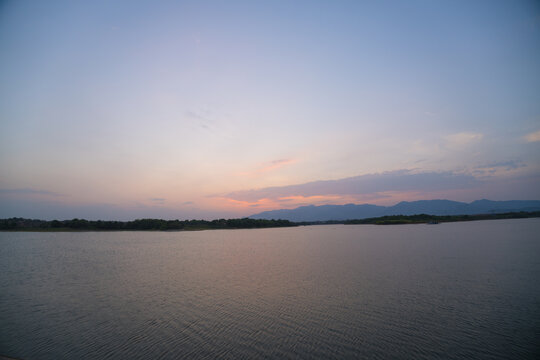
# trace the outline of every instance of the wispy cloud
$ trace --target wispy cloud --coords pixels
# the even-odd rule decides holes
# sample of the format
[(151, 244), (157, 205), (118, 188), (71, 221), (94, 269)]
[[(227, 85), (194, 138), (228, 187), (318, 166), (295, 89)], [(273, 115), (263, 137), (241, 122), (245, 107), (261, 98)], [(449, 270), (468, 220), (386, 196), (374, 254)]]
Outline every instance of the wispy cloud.
[(303, 197), (324, 196), (368, 195), (391, 191), (435, 191), (453, 189), (469, 188), (479, 185), (479, 181), (471, 175), (448, 172), (432, 172), (416, 173), (410, 170), (399, 170), (389, 172), (364, 175), (335, 180), (323, 180), (294, 185), (237, 191), (225, 195), (226, 198), (236, 201), (255, 202), (265, 199), (275, 200), (299, 196)]
[(293, 163), (295, 161), (292, 159), (278, 159), (266, 164), (257, 170), (260, 172), (265, 172), (277, 169), (289, 164)]
[(536, 131), (528, 134), (524, 136), (525, 141), (530, 143), (533, 142), (539, 142), (540, 140), (540, 131)]
[(263, 174), (271, 171), (276, 170), (284, 166), (294, 163), (296, 161), (293, 159), (279, 159), (263, 163), (258, 166), (259, 167), (252, 171), (241, 172), (240, 175), (247, 176), (254, 176)]
[(212, 131), (213, 126), (213, 122), (206, 113), (205, 111), (204, 113), (192, 111), (186, 111), (185, 116), (189, 119), (194, 121), (198, 124), (200, 128), (210, 131)]
[(462, 132), (458, 133), (452, 134), (445, 136), (446, 144), (450, 146), (458, 147), (471, 144), (483, 140), (484, 135), (480, 133), (468, 132)]
[(23, 197), (16, 198), (10, 197), (3, 197), (0, 203), (0, 218), (20, 217), (29, 218), (44, 219), (48, 220), (57, 219), (61, 220), (65, 219), (82, 218), (92, 220), (131, 220), (143, 218), (184, 219), (193, 219), (197, 218), (210, 219), (229, 216), (225, 213), (211, 210), (203, 210), (194, 208), (188, 209), (152, 203), (148, 204), (139, 203), (131, 204), (87, 203), (69, 203), (55, 199)]
[(490, 163), (485, 166), (487, 168), (504, 168), (507, 170), (512, 170), (525, 167), (528, 166), (519, 160), (510, 160), (508, 161), (502, 161)]
[(166, 199), (164, 198), (151, 198), (150, 201), (152, 201), (154, 203), (161, 204), (165, 203)]
[(54, 197), (61, 197), (66, 195), (62, 194), (45, 190), (28, 188), (17, 188), (15, 189), (0, 189), (0, 194), (7, 195), (38, 195)]
[(507, 161), (498, 161), (485, 164), (474, 168), (473, 173), (478, 176), (492, 176), (499, 173), (503, 172), (509, 172), (514, 170), (524, 168), (528, 166), (522, 160), (509, 160)]

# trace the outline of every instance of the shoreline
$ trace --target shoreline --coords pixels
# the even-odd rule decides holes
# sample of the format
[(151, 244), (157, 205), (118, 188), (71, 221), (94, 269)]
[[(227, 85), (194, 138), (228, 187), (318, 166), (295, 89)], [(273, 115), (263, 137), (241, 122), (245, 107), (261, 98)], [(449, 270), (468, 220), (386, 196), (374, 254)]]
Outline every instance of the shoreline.
[(515, 212), (491, 214), (467, 215), (429, 215), (425, 214), (411, 215), (395, 215), (361, 219), (294, 222), (286, 220), (268, 220), (244, 218), (240, 219), (222, 219), (209, 221), (203, 220), (176, 220), (144, 219), (126, 222), (112, 221), (92, 221), (77, 219), (60, 221), (56, 220), (49, 221), (18, 218), (0, 219), (0, 231), (5, 232), (102, 232), (143, 231), (177, 232), (188, 231), (257, 229), (292, 227), (314, 225), (334, 225), (338, 224), (351, 225), (399, 225), (422, 224), (438, 224), (442, 223), (510, 219), (540, 218), (540, 211), (532, 212)]

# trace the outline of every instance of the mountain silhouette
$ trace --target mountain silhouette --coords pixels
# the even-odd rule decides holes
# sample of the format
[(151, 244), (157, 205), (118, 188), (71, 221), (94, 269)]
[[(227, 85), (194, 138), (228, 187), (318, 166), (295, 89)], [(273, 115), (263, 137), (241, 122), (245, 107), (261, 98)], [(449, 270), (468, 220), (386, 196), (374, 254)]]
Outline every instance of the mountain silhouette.
[(526, 200), (494, 201), (483, 199), (469, 203), (446, 200), (422, 200), (409, 202), (404, 201), (392, 206), (380, 206), (368, 204), (325, 205), (317, 206), (311, 205), (307, 206), (303, 206), (293, 209), (285, 209), (266, 211), (249, 216), (249, 218), (256, 219), (281, 219), (298, 222), (303, 221), (317, 221), (340, 220), (359, 219), (384, 216), (389, 215), (413, 215), (418, 214), (441, 215), (464, 215), (487, 214), (526, 211), (540, 211), (540, 201), (536, 200)]

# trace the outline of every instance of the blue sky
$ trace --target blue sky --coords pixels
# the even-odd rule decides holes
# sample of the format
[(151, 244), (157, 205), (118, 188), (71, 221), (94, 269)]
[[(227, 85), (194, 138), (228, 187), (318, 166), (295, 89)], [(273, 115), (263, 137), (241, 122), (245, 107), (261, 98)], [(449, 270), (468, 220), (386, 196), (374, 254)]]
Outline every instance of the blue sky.
[(137, 217), (204, 218), (244, 216), (264, 210), (312, 204), (374, 203), (388, 205), (404, 200), (440, 198), (464, 201), (486, 198), (495, 200), (540, 199), (540, 7), (537, 1), (333, 1), (46, 1), (5, 1), (0, 4), (0, 168), (0, 217), (71, 218), (75, 217), (125, 219)]

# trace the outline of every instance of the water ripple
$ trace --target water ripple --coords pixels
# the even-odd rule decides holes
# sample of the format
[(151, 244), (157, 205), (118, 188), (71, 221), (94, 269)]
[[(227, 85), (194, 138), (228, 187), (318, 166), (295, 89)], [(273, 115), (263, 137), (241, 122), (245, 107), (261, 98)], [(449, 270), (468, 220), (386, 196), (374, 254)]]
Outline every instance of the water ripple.
[(540, 288), (534, 285), (540, 274), (540, 244), (536, 238), (540, 225), (537, 219), (454, 224), (442, 224), (436, 227), (319, 226), (284, 229), (158, 233), (0, 233), (0, 285), (3, 291), (0, 297), (0, 354), (26, 359), (170, 359), (187, 358), (210, 359), (270, 358), (277, 359), (409, 358), (420, 359), (531, 359), (540, 356), (536, 341), (540, 336)]

